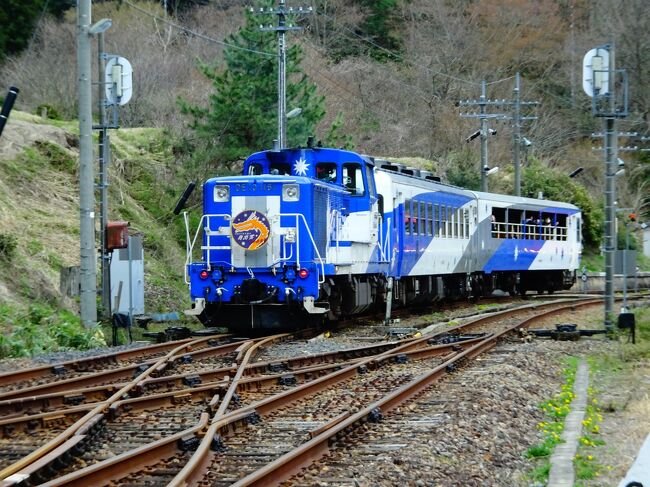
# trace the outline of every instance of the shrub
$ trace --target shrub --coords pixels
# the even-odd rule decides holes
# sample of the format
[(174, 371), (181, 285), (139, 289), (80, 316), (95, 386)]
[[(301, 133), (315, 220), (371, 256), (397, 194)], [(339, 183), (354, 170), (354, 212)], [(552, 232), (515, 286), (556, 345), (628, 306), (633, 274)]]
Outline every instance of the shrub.
[(101, 329), (87, 329), (83, 328), (78, 317), (68, 311), (55, 309), (46, 305), (36, 304), (29, 307), (25, 313), (6, 305), (0, 307), (0, 323), (6, 324), (9, 329), (3, 329), (0, 335), (0, 357), (7, 357), (31, 356), (69, 349), (87, 349), (106, 345)]
[(45, 118), (53, 120), (62, 120), (61, 116), (56, 108), (51, 105), (47, 104), (41, 104), (36, 107), (35, 112), (36, 115), (41, 116), (45, 111)]
[(17, 247), (17, 240), (14, 235), (0, 233), (0, 260), (4, 260), (9, 263), (15, 256), (15, 252)]

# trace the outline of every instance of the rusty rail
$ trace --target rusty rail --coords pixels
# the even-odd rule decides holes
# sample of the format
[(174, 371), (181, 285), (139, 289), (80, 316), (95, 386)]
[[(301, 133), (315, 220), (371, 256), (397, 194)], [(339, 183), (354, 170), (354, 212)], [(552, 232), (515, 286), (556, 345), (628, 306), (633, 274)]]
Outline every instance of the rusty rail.
[(473, 358), (495, 346), (498, 340), (505, 335), (515, 330), (525, 327), (536, 321), (562, 312), (575, 306), (569, 305), (564, 308), (551, 310), (537, 316), (526, 319), (482, 340), (476, 342), (467, 349), (454, 355), (448, 360), (356, 413), (345, 417), (336, 417), (326, 424), (320, 427), (313, 438), (292, 451), (285, 454), (258, 470), (235, 483), (233, 487), (278, 485), (329, 452), (330, 446), (330, 440), (347, 429), (368, 420), (371, 415), (375, 417), (391, 410), (411, 398), (418, 395), (435, 381), (444, 375), (450, 373), (459, 364), (468, 359)]
[(110, 405), (119, 400), (137, 384), (174, 357), (180, 352), (205, 341), (207, 338), (201, 338), (177, 346), (140, 374), (132, 381), (117, 391), (107, 400), (98, 404), (81, 418), (59, 435), (17, 462), (0, 471), (1, 486), (13, 485), (24, 481), (36, 471), (70, 450), (79, 441), (75, 437), (80, 436), (85, 437), (89, 427), (97, 423)]

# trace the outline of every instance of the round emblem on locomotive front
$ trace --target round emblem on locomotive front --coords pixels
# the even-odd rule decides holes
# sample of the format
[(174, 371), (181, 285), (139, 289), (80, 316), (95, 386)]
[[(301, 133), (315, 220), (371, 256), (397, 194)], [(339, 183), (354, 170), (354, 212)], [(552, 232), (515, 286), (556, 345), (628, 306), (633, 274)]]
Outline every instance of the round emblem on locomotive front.
[(234, 217), (231, 226), (231, 232), (233, 240), (240, 246), (247, 250), (255, 250), (260, 248), (266, 244), (270, 235), (270, 223), (264, 214), (255, 210), (245, 210)]

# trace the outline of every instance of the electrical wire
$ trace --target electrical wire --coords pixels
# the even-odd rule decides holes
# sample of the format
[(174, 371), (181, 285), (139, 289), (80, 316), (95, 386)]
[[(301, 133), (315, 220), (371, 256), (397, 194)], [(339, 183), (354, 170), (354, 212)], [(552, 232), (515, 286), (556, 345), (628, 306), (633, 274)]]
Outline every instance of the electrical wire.
[[(428, 67), (411, 60), (400, 54), (390, 50), (360, 35), (353, 30), (337, 22), (330, 16), (323, 12), (318, 15), (320, 15), (330, 20), (334, 24), (347, 31), (362, 41), (367, 43), (375, 47), (397, 59), (399, 59), (415, 67), (421, 68), (429, 72), (429, 73), (441, 76), (460, 82), (480, 87), (481, 83), (471, 81), (442, 72), (434, 70)], [(493, 81), (486, 84), (491, 85), (514, 78), (514, 76), (508, 77)]]
[(170, 21), (144, 9), (134, 4), (128, 0), (123, 0), (124, 3), (140, 13), (172, 27), (201, 39), (227, 47), (239, 50), (253, 53), (265, 56), (273, 57), (277, 57), (278, 53), (270, 53), (253, 49), (243, 47), (216, 39), (192, 30)]

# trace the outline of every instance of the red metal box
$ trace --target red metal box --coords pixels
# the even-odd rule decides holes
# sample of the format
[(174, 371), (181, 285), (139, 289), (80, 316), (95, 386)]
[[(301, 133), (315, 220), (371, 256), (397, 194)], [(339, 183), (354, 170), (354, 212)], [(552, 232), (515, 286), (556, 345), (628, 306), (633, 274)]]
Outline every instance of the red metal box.
[(115, 249), (127, 248), (128, 244), (128, 231), (129, 223), (122, 221), (116, 221), (112, 222), (108, 222), (106, 228), (106, 246), (108, 251), (111, 251)]

